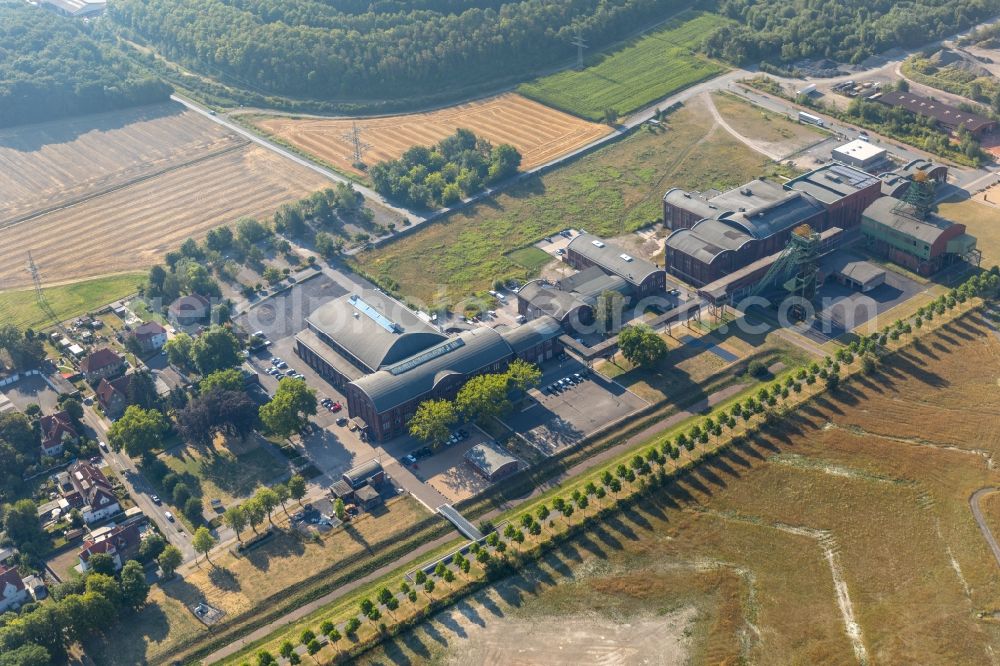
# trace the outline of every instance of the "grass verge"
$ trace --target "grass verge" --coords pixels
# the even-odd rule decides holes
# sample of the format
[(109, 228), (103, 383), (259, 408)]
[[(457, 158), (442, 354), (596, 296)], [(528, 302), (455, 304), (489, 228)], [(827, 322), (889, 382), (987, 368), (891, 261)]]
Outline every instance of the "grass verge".
[[(144, 273), (137, 272), (98, 278), (59, 286), (43, 288), (43, 295), (60, 322), (97, 309), (111, 302), (133, 293), (145, 277)], [(0, 293), (0, 317), (7, 323), (12, 323), (20, 327), (44, 328), (55, 323), (39, 305), (34, 290), (19, 290)]]

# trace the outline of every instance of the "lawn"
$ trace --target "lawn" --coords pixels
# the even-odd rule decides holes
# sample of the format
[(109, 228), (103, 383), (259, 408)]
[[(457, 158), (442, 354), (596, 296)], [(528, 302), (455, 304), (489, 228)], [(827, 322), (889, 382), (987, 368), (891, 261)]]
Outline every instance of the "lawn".
[(276, 457), (264, 448), (270, 444), (252, 434), (244, 443), (233, 437), (227, 444), (220, 436), (212, 447), (200, 447), (189, 445), (173, 449), (159, 457), (173, 472), (183, 477), (193, 495), (202, 498), (204, 511), (210, 511), (210, 500), (219, 499), (227, 506), (232, 503), (251, 496), (258, 486), (288, 474), (287, 465), (283, 466)]
[[(94, 279), (60, 286), (43, 288), (43, 294), (60, 322), (97, 309), (134, 292), (145, 277), (145, 273), (127, 273), (108, 277)], [(0, 319), (22, 327), (43, 328), (53, 324), (48, 316), (38, 304), (34, 290), (19, 290), (15, 291), (0, 292)]]
[[(744, 373), (748, 363), (757, 360), (768, 366), (782, 361), (789, 368), (811, 360), (803, 351), (772, 333), (752, 334), (742, 332), (730, 323), (724, 333), (720, 328), (710, 331), (678, 325), (673, 327), (672, 336), (662, 335), (670, 351), (665, 359), (654, 368), (635, 368), (617, 352), (610, 360), (599, 361), (595, 368), (649, 402), (654, 403), (666, 400), (674, 403), (691, 402), (738, 383), (752, 385), (762, 381)], [(722, 352), (732, 354), (737, 360), (724, 359), (708, 348), (716, 344)], [(693, 344), (682, 339), (689, 336), (698, 342)]]
[(983, 254), (983, 266), (987, 267), (1000, 263), (1000, 209), (969, 199), (958, 202), (952, 201), (944, 202), (939, 205), (939, 214), (946, 218), (966, 225), (968, 233), (976, 237), (978, 241), (977, 245)]
[(598, 54), (587, 61), (584, 70), (567, 70), (523, 84), (517, 88), (521, 94), (545, 104), (590, 120), (601, 121), (607, 109), (614, 109), (620, 115), (626, 115), (680, 90), (721, 73), (725, 67), (698, 54), (694, 50), (709, 33), (728, 22), (724, 17), (709, 13), (685, 12), (658, 30), (637, 38), (624, 47), (610, 54)]
[(352, 265), (385, 288), (424, 308), (455, 304), (473, 294), (487, 291), (495, 278), (527, 279), (537, 275), (537, 271), (518, 264), (508, 254), (572, 225), (602, 236), (617, 236), (646, 226), (661, 219), (662, 194), (672, 186), (700, 190), (711, 188), (727, 189), (778, 168), (715, 125), (702, 100), (695, 100), (671, 116), (661, 129), (646, 127), (617, 142), (545, 174), (527, 180), (494, 197), (352, 259)]
[[(351, 523), (350, 528), (335, 530), (316, 541), (285, 532), (240, 557), (218, 551), (212, 558), (215, 567), (203, 563), (185, 576), (154, 587), (151, 593), (152, 602), (134, 617), (123, 620), (121, 631), (133, 638), (124, 645), (112, 640), (96, 641), (87, 647), (97, 662), (113, 666), (149, 662), (164, 662), (176, 658), (206, 632), (185, 605), (205, 601), (225, 611), (229, 622), (247, 610), (261, 612), (284, 600), (305, 579), (328, 568), (338, 576), (363, 563), (377, 544), (383, 544), (427, 516), (426, 510), (412, 498), (404, 497), (387, 503), (387, 510), (379, 514), (365, 514)], [(280, 509), (273, 519), (280, 526), (287, 526), (287, 520)]]
[(550, 254), (534, 246), (530, 246), (510, 252), (507, 256), (510, 260), (534, 273), (539, 271), (545, 265), (554, 259)]

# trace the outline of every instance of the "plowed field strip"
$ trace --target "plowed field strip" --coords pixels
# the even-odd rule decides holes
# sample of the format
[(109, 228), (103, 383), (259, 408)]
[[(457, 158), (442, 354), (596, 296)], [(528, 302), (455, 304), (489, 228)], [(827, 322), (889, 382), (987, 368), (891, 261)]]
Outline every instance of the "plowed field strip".
[(288, 163), (280, 157), (256, 147), (244, 147), (160, 175), (0, 231), (0, 290), (28, 286), (31, 278), (24, 269), (26, 250), (31, 249), (46, 282), (77, 279), (94, 275), (146, 268), (188, 237), (199, 237), (210, 229), (245, 215), (258, 216), (269, 214), (280, 204), (302, 196), (328, 184), (321, 176)]
[(610, 133), (610, 128), (573, 117), (512, 93), (507, 93), (495, 97), (427, 113), (353, 120), (338, 119), (274, 117), (254, 117), (249, 119), (258, 127), (344, 170), (359, 173), (351, 164), (352, 147), (346, 136), (356, 122), (365, 142), (371, 146), (365, 155), (365, 161), (369, 164), (398, 158), (413, 145), (431, 145), (451, 134), (458, 128), (466, 128), (496, 144), (511, 143), (522, 153), (522, 168), (531, 168), (545, 163)]

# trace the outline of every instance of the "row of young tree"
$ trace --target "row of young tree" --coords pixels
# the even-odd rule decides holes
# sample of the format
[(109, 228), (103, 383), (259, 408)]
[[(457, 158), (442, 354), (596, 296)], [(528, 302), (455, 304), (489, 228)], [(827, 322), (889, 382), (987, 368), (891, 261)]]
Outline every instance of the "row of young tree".
[(608, 45), (688, 5), (677, 0), (621, 0), (611, 3), (594, 0), (551, 0), (541, 3), (524, 0), (472, 0), (460, 3), (444, 0), (366, 4), (362, 11), (351, 11), (338, 4), (293, 0), (277, 3), (254, 0), (122, 0), (109, 5), (108, 15), (120, 29), (149, 43), (170, 60), (180, 62), (262, 96), (270, 95), (327, 100), (355, 100), (425, 98), (438, 91), (491, 87), (571, 59), (575, 53), (570, 43), (578, 31), (592, 49)]
[(409, 430), (412, 435), (434, 446), (441, 446), (451, 434), (452, 427), (461, 420), (476, 421), (488, 419), (509, 412), (512, 407), (511, 392), (524, 391), (538, 384), (541, 378), (541, 373), (537, 366), (519, 359), (512, 362), (505, 372), (478, 375), (469, 379), (459, 391), (454, 401), (439, 399), (426, 400), (419, 405), (409, 424)]
[(451, 205), (480, 191), (484, 185), (494, 184), (516, 174), (521, 162), (521, 154), (510, 144), (493, 145), (487, 140), (466, 129), (458, 129), (454, 134), (443, 139), (432, 147), (412, 146), (399, 159), (380, 163), (371, 168), (370, 175), (376, 190), (384, 196), (416, 208), (434, 208)]
[(892, 48), (918, 46), (947, 36), (994, 16), (1000, 8), (995, 0), (909, 0), (905, 2), (898, 0), (722, 0), (718, 7), (718, 12), (733, 19), (736, 23), (720, 28), (706, 39), (705, 48), (709, 54), (739, 64), (769, 60), (789, 63), (801, 59), (827, 58), (856, 64), (870, 56)]
[(91, 37), (85, 24), (58, 16), (54, 12), (26, 3), (0, 2), (0, 127), (39, 122), (168, 100), (171, 90), (169, 86), (140, 70), (106, 43)]

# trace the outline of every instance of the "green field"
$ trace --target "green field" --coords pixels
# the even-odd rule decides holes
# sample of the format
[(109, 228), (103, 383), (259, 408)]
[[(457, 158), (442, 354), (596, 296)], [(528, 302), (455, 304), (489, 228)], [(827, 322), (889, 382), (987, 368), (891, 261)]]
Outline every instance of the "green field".
[(488, 290), (494, 279), (531, 279), (539, 272), (526, 264), (539, 260), (514, 252), (571, 225), (608, 238), (647, 226), (662, 217), (662, 195), (669, 187), (726, 189), (775, 170), (775, 165), (716, 126), (703, 100), (697, 98), (669, 117), (661, 130), (645, 127), (620, 140), (550, 172), (526, 180), (493, 197), (375, 249), (357, 254), (350, 264), (385, 289), (396, 292), (418, 306), (454, 305), (472, 294)]
[(553, 260), (552, 255), (534, 246), (530, 246), (510, 252), (507, 256), (510, 260), (519, 265), (533, 272), (539, 271), (544, 265)]
[[(93, 310), (125, 296), (136, 292), (138, 286), (145, 277), (145, 273), (130, 273), (108, 277), (94, 279), (62, 286), (44, 288), (43, 292), (47, 301), (60, 321), (68, 319)], [(34, 290), (20, 290), (0, 293), (0, 319), (5, 323), (9, 322), (21, 327), (45, 327), (52, 324), (48, 315), (39, 307)]]
[(523, 84), (517, 89), (521, 94), (558, 109), (595, 121), (603, 120), (606, 109), (614, 109), (620, 115), (628, 114), (670, 94), (721, 73), (725, 67), (692, 51), (710, 32), (729, 21), (721, 16), (705, 13), (685, 12), (661, 29), (636, 39), (623, 48), (607, 55), (597, 55), (583, 71), (568, 70)]

